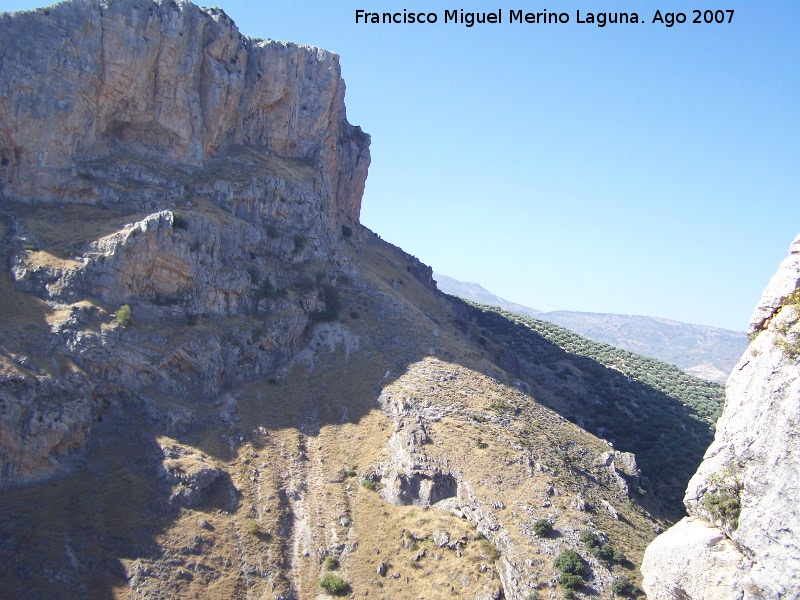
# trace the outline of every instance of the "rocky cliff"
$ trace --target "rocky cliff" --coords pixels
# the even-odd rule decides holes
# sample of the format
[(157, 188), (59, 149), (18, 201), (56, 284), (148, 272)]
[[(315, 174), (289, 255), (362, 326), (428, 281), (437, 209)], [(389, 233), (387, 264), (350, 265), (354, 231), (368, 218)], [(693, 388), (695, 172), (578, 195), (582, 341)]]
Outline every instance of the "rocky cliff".
[[(337, 55), (320, 49), (245, 37), (221, 9), (201, 9), (187, 2), (140, 0), (67, 2), (36, 11), (1, 15), (0, 23), (2, 78), (0, 82), (0, 173), (3, 198), (113, 204), (180, 202), (195, 192), (228, 202), (236, 212), (246, 211), (254, 200), (279, 200), (287, 185), (304, 183), (303, 171), (315, 173), (314, 183), (298, 195), (315, 205), (314, 215), (332, 224), (343, 216), (357, 221), (369, 158), (369, 137), (345, 120), (344, 89)], [(208, 172), (227, 167), (242, 171), (238, 185)], [(167, 160), (180, 176), (168, 178), (146, 159)], [(261, 220), (275, 214), (275, 207), (261, 207)], [(297, 181), (288, 182), (284, 172), (293, 172)], [(255, 149), (256, 155), (242, 156), (246, 148)], [(135, 184), (120, 190), (121, 182)]]
[(764, 291), (750, 322), (751, 343), (727, 382), (725, 406), (714, 440), (698, 470), (688, 485), (684, 502), (690, 515), (658, 538), (648, 548), (642, 568), (645, 591), (652, 600), (680, 598), (701, 599), (795, 598), (800, 596), (800, 535), (796, 524), (800, 521), (797, 499), (799, 494), (800, 450), (798, 443), (800, 416), (800, 236), (791, 244), (789, 257), (782, 263)]
[[(210, 395), (226, 383), (254, 377), (288, 358), (313, 313), (326, 308), (316, 292), (327, 265), (344, 265), (337, 245), (357, 222), (369, 160), (369, 137), (346, 121), (343, 83), (336, 54), (315, 48), (246, 38), (220, 9), (205, 10), (188, 3), (128, 0), (115, 2), (66, 2), (38, 11), (0, 15), (0, 66), (0, 188), (5, 248), (14, 282), (4, 300), (7, 306), (41, 300), (40, 312), (51, 332), (39, 341), (68, 351), (84, 373), (133, 385)], [(93, 414), (89, 383), (67, 385), (54, 429), (49, 408), (25, 409), (28, 388), (63, 385), (63, 368), (31, 365), (26, 375), (13, 371), (4, 382), (8, 394), (3, 413), (3, 465), (0, 483), (23, 482), (54, 471), (61, 457), (82, 446)], [(260, 336), (231, 326), (224, 341), (214, 338), (201, 349), (196, 340), (150, 336), (157, 347), (174, 346), (164, 354), (143, 352), (137, 347), (119, 348), (119, 335), (98, 327), (88, 334), (82, 326), (115, 312), (121, 304), (132, 306), (137, 321), (205, 319), (215, 316), (264, 315), (265, 324)], [(287, 266), (319, 260), (319, 281), (312, 280)], [(289, 304), (285, 291), (289, 288), (304, 299)], [(169, 371), (189, 367), (195, 378)]]

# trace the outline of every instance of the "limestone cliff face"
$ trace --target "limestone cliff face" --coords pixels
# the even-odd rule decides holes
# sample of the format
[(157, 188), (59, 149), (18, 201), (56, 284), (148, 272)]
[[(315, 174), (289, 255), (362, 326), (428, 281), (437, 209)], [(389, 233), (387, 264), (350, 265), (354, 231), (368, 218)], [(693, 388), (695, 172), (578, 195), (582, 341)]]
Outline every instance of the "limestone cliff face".
[[(74, 0), (36, 11), (0, 14), (0, 254), (12, 280), (3, 305), (39, 306), (37, 318), (27, 325), (44, 353), (67, 360), (38, 365), (28, 358), (31, 341), (14, 333), (20, 357), (0, 373), (0, 439), (3, 448), (0, 487), (33, 481), (61, 470), (84, 447), (98, 410), (98, 387), (121, 385), (126, 399), (138, 398), (158, 413), (151, 399), (168, 393), (209, 399), (226, 386), (271, 373), (293, 355), (314, 314), (327, 310), (322, 286), (335, 287), (336, 275), (352, 269), (344, 254), (345, 238), (358, 232), (360, 205), (369, 163), (369, 136), (347, 122), (338, 55), (318, 48), (246, 38), (221, 9), (202, 9), (188, 2), (141, 0)], [(123, 303), (132, 307), (134, 320), (144, 327), (136, 334), (104, 326)], [(194, 421), (190, 411), (171, 421), (177, 430)], [(183, 326), (171, 335), (164, 335), (165, 324)], [(203, 334), (186, 336), (196, 324)], [(247, 319), (259, 320), (256, 330)]]
[(715, 439), (687, 489), (684, 502), (691, 515), (656, 539), (648, 548), (642, 568), (645, 590), (651, 599), (795, 598), (800, 596), (800, 511), (797, 500), (800, 490), (800, 362), (800, 235), (790, 246), (790, 253), (764, 291), (751, 320), (751, 343), (727, 382), (725, 410), (718, 423)]
[[(4, 197), (62, 201), (111, 202), (131, 201), (131, 196), (95, 180), (115, 176), (114, 157), (122, 154), (165, 158), (184, 167), (187, 176), (237, 146), (256, 147), (260, 152), (310, 164), (318, 178), (312, 187), (323, 215), (336, 217), (337, 210), (357, 221), (369, 159), (368, 136), (347, 122), (338, 55), (316, 48), (246, 38), (224, 12), (171, 1), (135, 0), (111, 1), (87, 0), (61, 3), (45, 10), (0, 15), (2, 77), (0, 81), (0, 188)], [(144, 177), (130, 167), (116, 170), (134, 179)], [(218, 189), (219, 193), (235, 198), (236, 190)], [(174, 193), (180, 196), (186, 191), (178, 186)]]

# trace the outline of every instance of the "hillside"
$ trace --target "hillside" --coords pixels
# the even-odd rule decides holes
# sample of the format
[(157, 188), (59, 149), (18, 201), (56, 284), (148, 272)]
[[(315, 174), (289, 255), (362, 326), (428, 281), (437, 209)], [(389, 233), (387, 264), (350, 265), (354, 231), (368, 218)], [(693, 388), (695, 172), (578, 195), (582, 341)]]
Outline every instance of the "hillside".
[(707, 326), (691, 324), (655, 317), (601, 313), (566, 311), (553, 311), (545, 312), (508, 301), (493, 294), (477, 284), (460, 282), (444, 275), (433, 274), (440, 289), (446, 293), (486, 305), (499, 307), (507, 311), (555, 323), (591, 339), (675, 365), (694, 376), (723, 384), (748, 345), (746, 333)]
[(0, 163), (3, 184), (0, 208), (0, 459), (0, 586), (9, 598), (269, 598), (282, 600), (331, 597), (519, 599), (550, 595), (611, 598), (621, 586), (631, 594), (646, 545), (680, 515), (679, 495), (699, 461), (719, 403), (719, 389), (651, 361), (589, 342), (554, 326), (471, 305), (437, 291), (430, 268), (362, 226), (358, 219), (369, 160), (369, 136), (346, 120), (339, 56), (321, 49), (244, 37), (223, 11), (167, 0), (70, 1), (45, 9), (0, 17), (6, 52), (0, 69)]

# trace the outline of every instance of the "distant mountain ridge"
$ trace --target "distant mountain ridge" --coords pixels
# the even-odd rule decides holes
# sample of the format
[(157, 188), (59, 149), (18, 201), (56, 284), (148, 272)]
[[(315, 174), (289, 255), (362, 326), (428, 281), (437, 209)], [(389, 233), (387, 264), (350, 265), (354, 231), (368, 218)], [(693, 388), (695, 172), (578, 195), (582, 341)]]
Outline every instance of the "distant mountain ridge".
[(477, 302), (499, 307), (504, 310), (559, 324), (586, 337), (673, 364), (690, 374), (709, 380), (723, 383), (747, 347), (748, 342), (746, 333), (708, 326), (684, 323), (664, 318), (644, 316), (566, 311), (545, 312), (506, 300), (493, 294), (478, 284), (461, 282), (445, 275), (434, 273), (439, 289), (446, 293)]

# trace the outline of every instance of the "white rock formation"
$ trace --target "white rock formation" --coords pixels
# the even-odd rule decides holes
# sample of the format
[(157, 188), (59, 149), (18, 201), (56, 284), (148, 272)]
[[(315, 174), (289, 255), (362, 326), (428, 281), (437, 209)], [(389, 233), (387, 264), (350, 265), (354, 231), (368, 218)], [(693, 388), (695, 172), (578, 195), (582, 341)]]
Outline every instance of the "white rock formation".
[(727, 382), (725, 409), (718, 423), (715, 439), (689, 484), (684, 501), (690, 516), (657, 538), (647, 549), (642, 569), (644, 577), (643, 587), (651, 600), (682, 598), (695, 599), (800, 598), (800, 413), (800, 305), (797, 292), (800, 285), (800, 235), (790, 246), (790, 253), (764, 291), (751, 320), (750, 330), (753, 340)]

